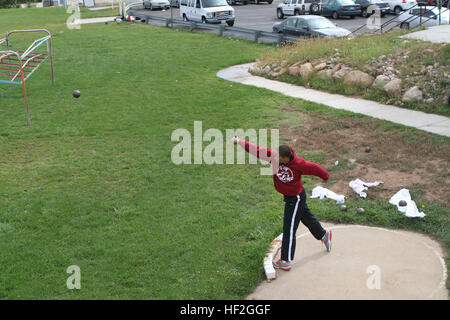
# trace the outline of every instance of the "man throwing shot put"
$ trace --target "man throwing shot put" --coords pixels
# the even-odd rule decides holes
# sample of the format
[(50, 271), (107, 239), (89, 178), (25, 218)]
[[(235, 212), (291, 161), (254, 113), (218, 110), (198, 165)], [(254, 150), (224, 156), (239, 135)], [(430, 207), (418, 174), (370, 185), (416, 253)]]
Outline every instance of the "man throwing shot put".
[(285, 208), (284, 212), (283, 235), (281, 251), (281, 259), (273, 262), (274, 267), (280, 269), (287, 271), (291, 269), (291, 261), (293, 260), (296, 246), (296, 231), (300, 221), (309, 229), (311, 233), (317, 240), (321, 240), (329, 253), (331, 249), (331, 242), (332, 234), (331, 230), (325, 230), (317, 219), (311, 212), (306, 203), (306, 193), (302, 184), (302, 175), (314, 175), (326, 181), (329, 177), (329, 173), (317, 164), (307, 161), (302, 157), (299, 158), (291, 147), (284, 145), (279, 146), (278, 151), (260, 147), (249, 142), (233, 137), (233, 143), (238, 144), (251, 154), (261, 159), (271, 163), (273, 170), (273, 180), (275, 189), (279, 192), (284, 195)]

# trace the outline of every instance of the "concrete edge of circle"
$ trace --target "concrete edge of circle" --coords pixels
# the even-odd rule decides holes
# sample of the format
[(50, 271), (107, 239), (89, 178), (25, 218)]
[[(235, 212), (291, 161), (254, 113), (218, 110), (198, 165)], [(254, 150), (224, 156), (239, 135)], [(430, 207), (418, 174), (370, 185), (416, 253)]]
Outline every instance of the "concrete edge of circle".
[(264, 268), (267, 280), (267, 281), (271, 282), (269, 281), (276, 279), (276, 272), (273, 266), (272, 262), (274, 258), (277, 254), (281, 247), (282, 238), (283, 234), (281, 234), (275, 238), (272, 242), (268, 251), (264, 259)]

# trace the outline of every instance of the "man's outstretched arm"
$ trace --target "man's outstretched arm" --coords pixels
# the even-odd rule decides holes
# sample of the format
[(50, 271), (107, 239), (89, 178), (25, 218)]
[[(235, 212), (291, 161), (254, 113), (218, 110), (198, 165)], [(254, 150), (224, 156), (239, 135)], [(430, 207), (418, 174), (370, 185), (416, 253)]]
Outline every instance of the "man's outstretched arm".
[(247, 141), (234, 137), (232, 140), (234, 144), (238, 144), (251, 154), (261, 159), (266, 161), (271, 162), (272, 158), (272, 156), (276, 153), (272, 150), (267, 148), (263, 148), (257, 145), (251, 143)]
[(301, 174), (304, 175), (313, 175), (318, 177), (326, 181), (328, 180), (330, 175), (327, 171), (317, 164), (312, 162), (307, 161), (305, 160), (302, 165), (301, 169)]

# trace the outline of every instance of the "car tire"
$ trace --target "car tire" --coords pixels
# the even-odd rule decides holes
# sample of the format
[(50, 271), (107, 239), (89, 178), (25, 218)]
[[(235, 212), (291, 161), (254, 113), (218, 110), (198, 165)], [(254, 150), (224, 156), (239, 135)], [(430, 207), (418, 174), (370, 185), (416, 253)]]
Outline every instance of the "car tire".
[(189, 21), (186, 15), (187, 14), (183, 14), (183, 21), (188, 22)]
[(319, 4), (315, 3), (313, 3), (312, 5), (311, 3), (310, 9), (310, 13), (313, 14), (317, 14), (315, 15), (319, 14), (320, 8)]
[(350, 15), (350, 19), (354, 19), (355, 17), (353, 14), (351, 17)]
[(228, 21), (226, 22), (228, 26), (232, 27), (234, 25), (234, 21)]
[(400, 29), (405, 30), (409, 30), (410, 26), (409, 27), (409, 23), (405, 22), (402, 22), (400, 25)]
[(153, 10), (153, 8), (151, 3), (149, 8), (152, 12)]
[(269, 1), (268, 2), (269, 5), (272, 4), (273, 0), (271, 0)]
[(363, 9), (361, 12), (361, 16), (365, 18), (369, 17), (368, 16), (368, 14), (367, 9)]
[(202, 15), (201, 22), (204, 24), (206, 24), (206, 18), (203, 16)]
[(294, 10), (294, 16), (299, 16), (300, 14), (299, 10)]
[(394, 11), (395, 15), (400, 15), (402, 11), (402, 8), (399, 6), (398, 6), (394, 8)]
[(333, 19), (337, 20), (339, 17), (338, 13), (335, 11), (333, 11), (332, 16)]
[(277, 9), (277, 18), (279, 19), (283, 19), (284, 17), (284, 15), (281, 9)]

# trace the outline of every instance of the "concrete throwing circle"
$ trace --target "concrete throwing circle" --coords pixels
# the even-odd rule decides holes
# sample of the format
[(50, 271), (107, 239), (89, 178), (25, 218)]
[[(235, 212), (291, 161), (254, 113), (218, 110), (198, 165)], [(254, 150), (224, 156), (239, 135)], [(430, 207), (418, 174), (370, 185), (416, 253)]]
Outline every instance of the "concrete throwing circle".
[(277, 278), (269, 283), (264, 280), (247, 299), (388, 299), (449, 299), (446, 287), (447, 271), (442, 249), (438, 243), (430, 238), (421, 234), (413, 232), (355, 225), (341, 225), (323, 224), (324, 228), (329, 228), (333, 229), (332, 250), (328, 253), (321, 242), (314, 239), (307, 229), (302, 225), (298, 228), (295, 257), (290, 271), (277, 270)]

